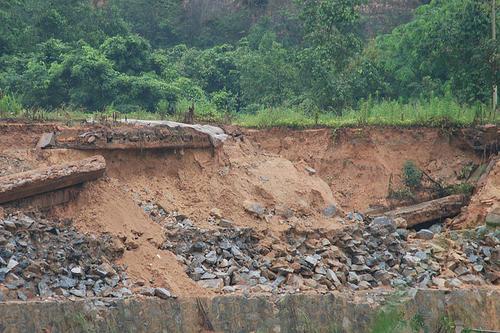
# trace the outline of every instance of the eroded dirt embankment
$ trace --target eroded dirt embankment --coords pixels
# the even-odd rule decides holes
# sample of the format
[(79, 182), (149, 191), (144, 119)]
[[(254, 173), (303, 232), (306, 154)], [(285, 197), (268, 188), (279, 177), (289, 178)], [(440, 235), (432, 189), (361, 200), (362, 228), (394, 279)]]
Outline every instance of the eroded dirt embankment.
[(345, 210), (365, 210), (371, 206), (387, 206), (391, 203), (387, 200), (389, 181), (392, 175), (396, 186), (400, 180), (401, 169), (406, 161), (412, 161), (434, 178), (451, 184), (455, 183), (462, 169), (472, 162), (477, 164), (484, 162), (467, 144), (460, 136), (443, 130), (426, 128), (403, 129), (372, 127), (334, 130), (321, 129), (298, 131), (291, 131), (283, 129), (259, 130), (251, 130), (243, 131), (246, 137), (263, 151), (279, 155), (295, 163), (303, 160), (317, 170), (320, 176), (329, 184), (336, 199)]
[[(284, 260), (290, 250), (286, 241), (286, 232), (292, 229), (336, 230), (344, 227), (346, 223), (365, 223), (356, 217), (344, 220), (344, 212), (356, 210), (362, 211), (371, 206), (388, 206), (388, 182), (393, 174), (395, 183), (405, 160), (412, 160), (434, 178), (451, 183), (456, 182), (461, 170), (470, 163), (480, 164), (480, 158), (454, 135), (435, 129), (397, 129), (369, 128), (333, 131), (328, 129), (298, 131), (282, 130), (259, 131), (249, 130), (230, 138), (217, 150), (189, 150), (167, 151), (154, 150), (112, 151), (99, 151), (105, 158), (108, 166), (106, 178), (87, 185), (76, 200), (51, 212), (53, 218), (71, 218), (80, 232), (91, 234), (108, 234), (119, 239), (124, 254), (117, 262), (125, 266), (128, 274), (141, 284), (167, 287), (177, 295), (202, 295), (212, 293), (187, 275), (186, 259), (177, 257), (171, 251), (165, 250), (165, 226), (155, 220), (161, 210), (178, 224), (211, 230), (220, 228), (249, 227), (265, 234), (265, 238), (273, 239), (267, 251), (284, 254)], [(97, 151), (57, 150), (37, 151), (33, 149), (41, 131), (19, 128), (0, 133), (0, 163), (7, 174), (44, 165), (50, 165), (93, 155)], [(351, 253), (342, 265), (347, 265), (342, 273), (347, 278), (356, 253)], [(313, 274), (325, 275), (322, 270), (315, 272), (309, 267), (312, 275), (306, 276), (310, 287), (317, 284)], [(351, 284), (358, 286), (361, 280), (353, 278)], [(372, 288), (370, 279), (363, 286)], [(283, 266), (284, 272), (288, 274), (290, 267)], [(217, 252), (217, 266), (222, 262)], [(368, 273), (369, 269), (364, 267), (361, 273)], [(335, 261), (327, 267), (335, 268)], [(21, 135), (23, 140), (12, 139)]]

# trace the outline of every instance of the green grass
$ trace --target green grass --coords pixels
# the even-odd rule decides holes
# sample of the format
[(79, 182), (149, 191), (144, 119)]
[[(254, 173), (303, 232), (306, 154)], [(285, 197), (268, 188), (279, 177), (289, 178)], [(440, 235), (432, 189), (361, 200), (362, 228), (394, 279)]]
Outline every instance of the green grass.
[(500, 116), (494, 117), (485, 105), (477, 105), (473, 106), (461, 105), (448, 98), (433, 98), (427, 101), (411, 103), (403, 103), (396, 101), (364, 102), (358, 110), (347, 110), (340, 115), (332, 113), (324, 113), (317, 116), (309, 116), (297, 109), (291, 108), (282, 108), (264, 109), (254, 114), (243, 114), (238, 116), (235, 123), (242, 126), (258, 128), (281, 127), (304, 128), (317, 126), (336, 127), (350, 127), (363, 125), (374, 126), (422, 126), (437, 127), (446, 125), (457, 126), (467, 126), (479, 123), (499, 123)]
[[(374, 101), (370, 99), (361, 103), (357, 109), (344, 110), (341, 114), (332, 113), (307, 114), (298, 107), (287, 107), (263, 108), (253, 113), (226, 113), (218, 111), (214, 105), (208, 101), (204, 101), (195, 103), (195, 120), (202, 123), (223, 124), (231, 124), (253, 128), (266, 128), (279, 127), (296, 128), (329, 127), (333, 128), (367, 126), (384, 126), (407, 127), (417, 126), (436, 127), (463, 127), (476, 124), (495, 123), (500, 123), (500, 115), (494, 115), (486, 105), (479, 104), (471, 106), (459, 104), (450, 97), (435, 97), (430, 99), (408, 103), (404, 103), (397, 101)], [(12, 100), (3, 101), (10, 104), (3, 109), (15, 109), (16, 112), (4, 112), (3, 117), (15, 117), (33, 120), (62, 121), (101, 120), (105, 118), (111, 119), (112, 115), (115, 110), (113, 106), (108, 107), (104, 112), (90, 113), (82, 109), (63, 106), (49, 112), (39, 109), (25, 109), (20, 111), (17, 105), (12, 106)], [(120, 119), (166, 120), (183, 121), (185, 112), (192, 103), (182, 99), (177, 105), (177, 111), (173, 114), (158, 112), (137, 111), (119, 114)]]

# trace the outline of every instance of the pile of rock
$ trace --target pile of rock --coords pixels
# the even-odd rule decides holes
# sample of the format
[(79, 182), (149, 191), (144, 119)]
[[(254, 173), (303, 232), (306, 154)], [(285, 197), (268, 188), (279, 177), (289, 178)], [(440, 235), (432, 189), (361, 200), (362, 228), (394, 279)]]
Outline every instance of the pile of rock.
[(107, 237), (96, 238), (82, 235), (73, 228), (70, 221), (49, 221), (39, 217), (30, 217), (20, 213), (16, 213), (0, 220), (0, 300), (20, 299), (25, 300), (40, 297), (124, 297), (132, 294), (130, 288), (131, 282), (121, 267), (112, 264), (113, 260), (122, 254), (123, 248), (113, 246), (113, 240)]
[(252, 229), (229, 228), (216, 230), (203, 230), (190, 226), (168, 231), (165, 248), (176, 252), (179, 261), (185, 264), (188, 275), (202, 286), (229, 292), (240, 289), (253, 291), (290, 292), (309, 290), (321, 291), (346, 289), (361, 290), (384, 286), (416, 286), (424, 288), (459, 287), (463, 284), (496, 284), (500, 282), (498, 277), (500, 250), (499, 233), (494, 231), (482, 230), (474, 231), (475, 241), (461, 236), (447, 246), (457, 248), (453, 252), (428, 240), (418, 239), (406, 229), (398, 229), (395, 222), (384, 217), (373, 220), (353, 222), (341, 230), (325, 232), (319, 230), (301, 231), (290, 229), (279, 238), (255, 233)]

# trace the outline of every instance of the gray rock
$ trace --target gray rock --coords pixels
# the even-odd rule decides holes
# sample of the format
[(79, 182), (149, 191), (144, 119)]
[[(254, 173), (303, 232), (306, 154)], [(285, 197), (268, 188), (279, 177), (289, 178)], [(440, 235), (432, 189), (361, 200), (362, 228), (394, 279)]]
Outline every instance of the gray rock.
[(10, 258), (10, 259), (7, 265), (7, 271), (10, 271), (20, 264), (13, 258)]
[(474, 271), (479, 273), (479, 272), (483, 271), (484, 267), (484, 266), (480, 264), (477, 264), (473, 266)]
[(233, 286), (226, 286), (222, 288), (222, 292), (223, 291), (227, 293), (232, 293), (236, 291), (236, 288)]
[(455, 275), (456, 273), (458, 277), (459, 276), (469, 273), (469, 269), (466, 267), (462, 265), (458, 266), (455, 270), (454, 268)]
[(326, 278), (334, 283), (337, 287), (341, 285), (342, 284), (340, 280), (338, 278), (334, 271), (330, 269), (327, 269), (326, 272)]
[(391, 285), (394, 287), (402, 287), (407, 286), (407, 282), (405, 280), (398, 278), (396, 278), (391, 281)]
[(494, 228), (500, 227), (500, 208), (498, 208), (488, 214), (487, 215), (485, 220), (486, 224), (487, 225)]
[(205, 272), (205, 270), (204, 269), (200, 267), (196, 267), (192, 273), (190, 275), (192, 279), (196, 281), (200, 280), (202, 276)]
[(228, 219), (221, 219), (219, 222), (219, 226), (223, 228), (232, 228), (233, 226), (233, 221), (232, 221)]
[(404, 240), (406, 240), (408, 237), (410, 233), (411, 232), (407, 229), (400, 228), (396, 230), (396, 232), (399, 236), (401, 238)]
[(422, 261), (428, 260), (427, 259), (428, 257), (426, 252), (422, 251), (418, 251), (415, 253), (415, 257), (416, 257)]
[(22, 291), (18, 290), (17, 293), (18, 300), (19, 299), (23, 301), (27, 301), (28, 299), (28, 298)]
[(304, 259), (306, 263), (308, 263), (310, 266), (315, 267), (317, 264), (318, 263), (318, 259), (314, 256), (306, 256)]
[(208, 280), (215, 279), (217, 276), (214, 274), (207, 272), (205, 273), (201, 276), (201, 280)]
[(120, 277), (116, 274), (111, 277), (107, 277), (103, 279), (105, 283), (113, 288), (117, 286), (120, 280)]
[(66, 276), (62, 276), (59, 280), (59, 285), (61, 288), (68, 289), (74, 288), (77, 284), (79, 282), (75, 279), (70, 278)]
[(478, 286), (484, 284), (484, 280), (478, 276), (471, 274), (465, 274), (467, 275), (460, 276), (459, 279), (463, 282), (467, 284), (470, 284)]
[(9, 283), (5, 284), (5, 287), (10, 290), (15, 290), (25, 285), (25, 280), (21, 278), (17, 278), (19, 279), (12, 281)]
[(446, 281), (445, 286), (448, 288), (460, 288), (463, 284), (459, 279), (455, 278)]
[(80, 266), (76, 266), (71, 269), (71, 273), (76, 276), (80, 277), (83, 276), (83, 270)]
[(218, 257), (216, 252), (212, 250), (205, 256), (205, 261), (209, 264), (213, 265), (216, 264)]
[(337, 209), (335, 205), (331, 204), (324, 208), (322, 212), (325, 217), (330, 218), (336, 215)]
[(307, 166), (305, 167), (305, 171), (306, 171), (310, 174), (308, 175), (313, 175), (317, 173), (317, 172), (314, 168)]
[(348, 275), (348, 280), (350, 283), (354, 283), (355, 284), (359, 283), (359, 279), (358, 275), (354, 272), (349, 272)]
[(15, 222), (17, 226), (26, 228), (30, 228), (33, 224), (35, 221), (31, 218), (27, 216), (23, 215), (22, 215), (18, 217), (18, 218)]
[(395, 232), (397, 228), (397, 226), (393, 219), (383, 216), (379, 217), (377, 217), (373, 219), (371, 223), (369, 224), (370, 232), (376, 235), (378, 234), (383, 235)]
[(378, 270), (373, 273), (373, 276), (376, 281), (381, 282), (386, 285), (389, 281), (391, 277), (390, 273), (385, 270), (381, 269), (382, 270)]
[(73, 295), (77, 297), (81, 297), (82, 298), (86, 296), (86, 295), (85, 291), (78, 289), (72, 289), (68, 292)]
[(370, 282), (375, 280), (373, 276), (371, 274), (367, 273), (359, 275), (358, 276), (360, 281), (365, 281)]
[(242, 254), (238, 246), (232, 246), (231, 249), (231, 253), (236, 257), (238, 257), (242, 255)]
[(171, 293), (166, 289), (164, 288), (155, 288), (154, 291), (154, 295), (162, 299), (167, 299), (172, 297)]
[(201, 252), (205, 250), (208, 246), (206, 243), (202, 242), (197, 242), (193, 244), (191, 248), (191, 252)]
[(422, 229), (416, 233), (416, 238), (426, 240), (432, 240), (434, 237), (434, 233), (430, 230), (426, 229)]
[(49, 287), (45, 281), (40, 281), (37, 285), (38, 292), (39, 296), (43, 297), (47, 297), (52, 295), (52, 293)]
[(442, 278), (437, 277), (433, 277), (432, 279), (432, 283), (438, 287), (438, 288), (442, 289), (446, 287), (446, 280)]
[(263, 205), (257, 202), (247, 201), (246, 200), (243, 204), (244, 209), (248, 212), (259, 217), (262, 217), (265, 213), (265, 209)]
[(323, 275), (326, 275), (326, 271), (324, 267), (317, 266), (314, 271), (315, 271), (315, 273)]
[(442, 232), (443, 228), (442, 224), (437, 223), (439, 224), (435, 224), (429, 227), (429, 230), (433, 232), (434, 234), (438, 234)]
[(355, 264), (351, 265), (351, 270), (355, 272), (366, 271), (368, 271), (370, 268), (368, 266), (364, 265), (358, 265)]
[(357, 212), (351, 212), (347, 213), (346, 217), (348, 220), (362, 222), (364, 220), (363, 215)]
[(220, 278), (218, 279), (201, 280), (197, 282), (201, 287), (209, 289), (221, 289), (224, 287), (224, 283), (223, 279)]
[(358, 285), (359, 289), (362, 290), (366, 290), (371, 288), (371, 284), (369, 282), (365, 281), (361, 281)]
[(155, 296), (155, 288), (144, 287), (139, 290), (139, 292), (140, 294), (146, 296), (151, 296), (149, 297)]
[(17, 227), (14, 221), (8, 220), (4, 220), (3, 222), (3, 226), (4, 225), (6, 229), (15, 230)]
[(232, 245), (231, 244), (228, 240), (224, 239), (219, 243), (219, 247), (224, 250), (228, 250), (230, 249)]
[(133, 295), (132, 291), (129, 289), (125, 287), (123, 287), (119, 289), (119, 292), (124, 296), (129, 296)]
[(116, 272), (110, 264), (106, 263), (103, 263), (96, 268), (96, 272), (99, 276), (104, 277), (105, 277), (117, 274), (116, 273)]
[(285, 282), (286, 278), (286, 277), (282, 275), (279, 275), (272, 283), (273, 290), (274, 289), (278, 288)]

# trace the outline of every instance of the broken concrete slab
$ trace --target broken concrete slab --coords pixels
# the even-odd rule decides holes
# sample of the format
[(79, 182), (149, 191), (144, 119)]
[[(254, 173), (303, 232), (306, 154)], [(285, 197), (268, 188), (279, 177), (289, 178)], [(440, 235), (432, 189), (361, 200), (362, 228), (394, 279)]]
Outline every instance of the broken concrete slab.
[(207, 134), (210, 138), (213, 145), (217, 146), (226, 140), (229, 136), (225, 134), (224, 130), (219, 127), (210, 125), (192, 124), (181, 123), (177, 122), (169, 121), (159, 121), (139, 120), (129, 119), (123, 122), (130, 124), (139, 124), (151, 126), (164, 126), (172, 128), (190, 128), (195, 130), (201, 133)]
[[(55, 133), (54, 138), (54, 144), (44, 146), (41, 148), (56, 148), (86, 150), (114, 150), (137, 149), (182, 149), (186, 148), (197, 149), (212, 148), (214, 145), (210, 136), (207, 134), (189, 127), (183, 127), (179, 126), (175, 127), (154, 125), (138, 124), (134, 125), (120, 124), (122, 125), (112, 127), (100, 125), (92, 125), (77, 129), (66, 129), (60, 132)], [(49, 140), (43, 137), (39, 140)]]
[(0, 177), (0, 204), (9, 202), (57, 190), (97, 179), (103, 176), (106, 169), (106, 163), (104, 157), (100, 156), (95, 156), (81, 160), (33, 170), (2, 177)]

